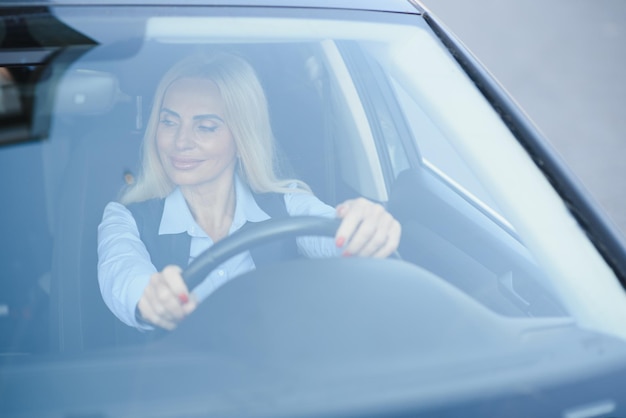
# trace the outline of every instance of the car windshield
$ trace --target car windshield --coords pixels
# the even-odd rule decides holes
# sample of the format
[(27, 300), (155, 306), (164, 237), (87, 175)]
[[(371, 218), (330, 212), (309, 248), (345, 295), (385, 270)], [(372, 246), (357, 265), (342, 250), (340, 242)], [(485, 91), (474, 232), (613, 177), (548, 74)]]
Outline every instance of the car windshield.
[[(158, 85), (173, 65), (191, 57), (225, 55), (240, 58), (252, 68), (263, 90), (276, 151), (271, 157), (281, 178), (302, 181), (330, 209), (350, 199), (364, 198), (385, 208), (403, 227), (398, 251), (386, 260), (340, 256), (309, 259), (305, 254), (264, 267), (252, 252), (257, 269), (219, 282), (207, 294), (200, 309), (182, 322), (195, 321), (192, 343), (199, 333), (214, 334), (206, 351), (236, 364), (284, 362), (288, 367), (324, 370), (316, 384), (321, 387), (339, 376), (396, 376), (394, 382), (410, 380), (407, 370), (420, 370), (420, 376), (449, 389), (459, 373), (484, 378), (496, 367), (511, 367), (521, 374), (520, 363), (543, 368), (534, 355), (567, 345), (568, 337), (553, 336), (548, 329), (567, 334), (578, 325), (619, 338), (626, 337), (624, 292), (615, 276), (581, 229), (560, 197), (494, 109), (419, 14), (231, 7), (100, 7), (57, 6), (12, 9), (1, 22), (0, 167), (2, 173), (0, 313), (0, 353), (7, 364), (117, 352), (132, 357), (127, 333), (156, 334), (151, 326), (138, 331), (118, 314), (102, 280), (103, 215), (109, 202), (124, 202), (124, 191), (143, 180), (142, 166), (156, 118), (169, 127), (185, 116), (162, 106)], [(529, 352), (508, 338), (523, 334), (535, 344)], [(239, 181), (255, 189), (254, 171), (240, 171)], [(348, 353), (351, 338), (372, 350)], [(501, 376), (483, 385), (493, 392), (506, 379)], [(28, 35), (16, 41), (18, 19)], [(189, 169), (196, 161), (176, 161), (172, 164)], [(196, 129), (215, 130), (202, 119)], [(260, 153), (264, 148), (240, 149), (236, 152)], [(237, 127), (238, 136), (258, 134)], [(126, 248), (109, 244), (122, 257)], [(213, 275), (224, 275), (216, 263)]]

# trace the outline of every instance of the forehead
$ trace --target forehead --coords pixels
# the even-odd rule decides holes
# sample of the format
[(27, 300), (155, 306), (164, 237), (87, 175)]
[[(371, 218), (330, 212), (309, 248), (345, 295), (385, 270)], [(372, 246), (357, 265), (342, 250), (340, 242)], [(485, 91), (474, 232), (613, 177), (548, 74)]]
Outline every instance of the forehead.
[(220, 109), (223, 107), (223, 100), (218, 86), (212, 81), (208, 79), (192, 77), (178, 78), (168, 86), (163, 97), (162, 108), (167, 108), (173, 110), (192, 110), (196, 108), (216, 107)]

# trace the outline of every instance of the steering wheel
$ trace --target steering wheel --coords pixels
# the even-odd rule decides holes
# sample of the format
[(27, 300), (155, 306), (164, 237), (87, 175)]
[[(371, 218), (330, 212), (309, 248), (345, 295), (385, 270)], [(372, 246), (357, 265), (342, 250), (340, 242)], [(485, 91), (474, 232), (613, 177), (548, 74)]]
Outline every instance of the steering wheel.
[(254, 224), (244, 230), (239, 231), (223, 239), (201, 254), (189, 265), (182, 274), (185, 283), (190, 291), (199, 285), (208, 275), (213, 270), (226, 260), (242, 252), (274, 240), (302, 236), (335, 236), (341, 220), (310, 216), (298, 216), (279, 219), (272, 219)]

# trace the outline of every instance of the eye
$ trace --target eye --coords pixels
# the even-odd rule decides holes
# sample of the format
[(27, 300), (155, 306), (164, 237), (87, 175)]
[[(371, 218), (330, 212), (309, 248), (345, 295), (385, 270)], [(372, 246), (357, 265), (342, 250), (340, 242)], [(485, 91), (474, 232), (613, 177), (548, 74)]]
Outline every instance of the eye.
[(218, 127), (217, 125), (200, 125), (199, 127), (198, 125), (198, 130), (202, 133), (212, 133), (216, 131)]
[(166, 127), (172, 127), (176, 125), (176, 122), (166, 117), (164, 117), (160, 119), (160, 124)]

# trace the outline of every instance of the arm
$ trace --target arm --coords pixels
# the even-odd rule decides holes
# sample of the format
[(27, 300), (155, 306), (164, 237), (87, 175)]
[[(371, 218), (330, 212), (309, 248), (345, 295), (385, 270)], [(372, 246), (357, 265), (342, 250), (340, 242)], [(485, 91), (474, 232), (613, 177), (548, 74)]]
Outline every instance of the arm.
[[(135, 220), (126, 207), (117, 203), (109, 203), (105, 209), (102, 221), (98, 230), (98, 276), (101, 292), (108, 307), (118, 318), (128, 325), (147, 330), (152, 328), (148, 323), (167, 329), (174, 329), (179, 321), (194, 310), (196, 306), (195, 298), (190, 295), (183, 281), (180, 268), (176, 266), (167, 266), (159, 273), (152, 263), (148, 252), (140, 237)], [(137, 317), (137, 312), (141, 318), (140, 322)]]
[(101, 293), (106, 304), (113, 313), (123, 322), (131, 326), (147, 329), (148, 327), (141, 325), (135, 317), (135, 309), (152, 275), (157, 272), (151, 261), (145, 246), (140, 238), (135, 221), (130, 212), (122, 204), (111, 202), (105, 208), (102, 220), (98, 228), (98, 277)]
[(384, 258), (392, 254), (398, 247), (401, 234), (401, 227), (398, 221), (390, 215), (383, 206), (364, 198), (348, 200), (333, 208), (325, 204), (312, 194), (306, 193), (292, 193), (285, 195), (285, 201), (288, 212), (292, 216), (306, 215), (328, 217), (339, 217), (342, 221), (334, 240), (329, 238), (310, 237), (298, 238), (298, 246), (302, 253), (309, 257), (328, 257), (340, 255)]

